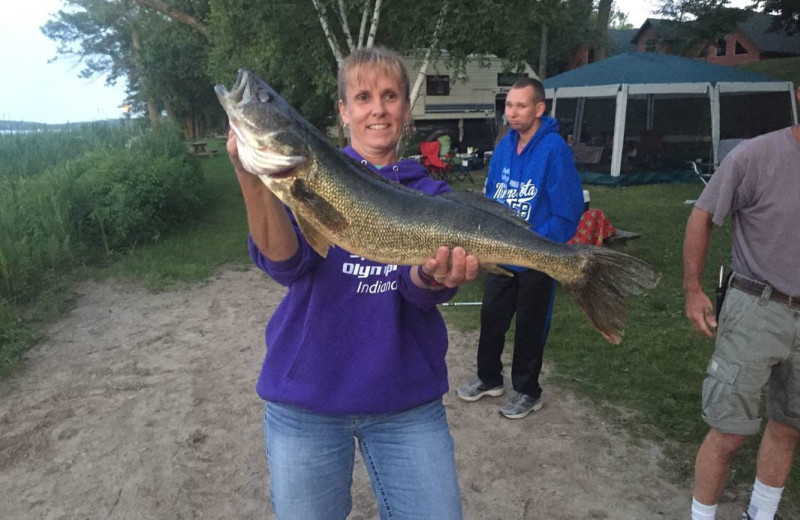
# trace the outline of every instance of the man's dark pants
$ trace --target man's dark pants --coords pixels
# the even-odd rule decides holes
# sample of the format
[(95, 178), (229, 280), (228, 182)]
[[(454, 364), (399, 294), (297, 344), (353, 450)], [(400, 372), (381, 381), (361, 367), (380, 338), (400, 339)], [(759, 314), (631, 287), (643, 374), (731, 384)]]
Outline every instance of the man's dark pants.
[(477, 358), (478, 376), (486, 385), (495, 386), (503, 384), (501, 355), (504, 347), (505, 335), (509, 328), (512, 318), (516, 312), (516, 327), (512, 365), (512, 387), (517, 391), (538, 399), (542, 392), (538, 379), (541, 371), (544, 347), (548, 333), (555, 292), (555, 281), (545, 274), (534, 270), (527, 270), (515, 274), (511, 277), (501, 275), (487, 274), (481, 311), (481, 327)]

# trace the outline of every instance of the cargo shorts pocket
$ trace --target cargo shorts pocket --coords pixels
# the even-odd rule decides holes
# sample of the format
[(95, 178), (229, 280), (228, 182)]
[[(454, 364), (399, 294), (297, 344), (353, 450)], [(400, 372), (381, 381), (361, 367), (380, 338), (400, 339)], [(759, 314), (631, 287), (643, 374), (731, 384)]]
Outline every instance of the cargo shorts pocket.
[(718, 354), (714, 354), (707, 368), (707, 375), (724, 383), (733, 385), (741, 368), (740, 364), (730, 360)]
[(758, 393), (753, 394), (749, 391), (741, 388), (741, 381), (737, 381), (742, 374), (742, 365), (715, 353), (710, 362), (707, 369), (707, 376), (703, 384), (702, 408), (704, 420), (710, 425), (724, 432), (748, 435), (756, 432), (759, 426), (758, 410), (759, 398)]

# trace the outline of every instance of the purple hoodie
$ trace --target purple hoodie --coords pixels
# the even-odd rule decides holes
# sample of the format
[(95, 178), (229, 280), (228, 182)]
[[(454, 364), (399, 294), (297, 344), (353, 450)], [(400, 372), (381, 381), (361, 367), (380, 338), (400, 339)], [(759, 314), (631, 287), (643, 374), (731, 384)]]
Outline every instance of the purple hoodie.
[[(448, 389), (445, 359), (447, 336), (445, 324), (435, 305), (453, 298), (456, 289), (432, 291), (416, 287), (410, 279), (410, 267), (383, 264), (363, 259), (336, 246), (332, 247), (324, 260), (313, 250), (295, 223), (299, 244), (298, 252), (288, 260), (273, 263), (260, 252), (251, 237), (248, 241), (251, 256), (255, 264), (275, 280), (288, 288), (288, 292), (270, 319), (266, 329), (267, 354), (256, 386), (259, 396), (265, 400), (298, 406), (317, 413), (333, 415), (386, 413), (406, 410), (442, 396)], [(438, 194), (450, 191), (446, 183), (432, 180), (421, 165), (410, 158), (377, 170), (348, 146), (343, 152), (388, 179), (429, 194)]]

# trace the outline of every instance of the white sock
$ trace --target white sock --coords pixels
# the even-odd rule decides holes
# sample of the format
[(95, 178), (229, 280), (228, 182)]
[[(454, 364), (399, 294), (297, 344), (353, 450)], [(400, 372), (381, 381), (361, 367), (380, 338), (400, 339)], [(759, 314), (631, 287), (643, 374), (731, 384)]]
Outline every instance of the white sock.
[(715, 520), (716, 514), (717, 504), (711, 505), (705, 505), (699, 502), (693, 497), (691, 513), (692, 513), (691, 520)]
[(773, 520), (778, 508), (782, 492), (784, 488), (769, 487), (756, 478), (750, 504), (748, 508), (748, 513), (752, 520)]

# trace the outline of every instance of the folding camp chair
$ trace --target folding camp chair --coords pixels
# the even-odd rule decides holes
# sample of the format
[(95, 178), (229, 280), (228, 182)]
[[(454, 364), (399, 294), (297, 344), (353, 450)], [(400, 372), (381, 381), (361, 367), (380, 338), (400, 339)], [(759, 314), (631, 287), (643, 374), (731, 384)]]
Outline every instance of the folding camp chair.
[(420, 143), (420, 151), (422, 155), (421, 164), (429, 170), (431, 177), (446, 181), (450, 180), (453, 167), (452, 163), (447, 163), (442, 160), (439, 155), (440, 145), (439, 141), (432, 141), (430, 142), (424, 142)]
[(711, 177), (710, 168), (701, 162), (693, 161), (688, 161), (688, 163), (692, 168), (695, 174), (704, 185), (707, 185), (710, 178)]
[(475, 182), (470, 172), (469, 168), (469, 164), (464, 165), (464, 159), (458, 155), (454, 155), (452, 162), (452, 167), (451, 174), (454, 180), (459, 181), (459, 180), (464, 181), (468, 180), (473, 183)]

